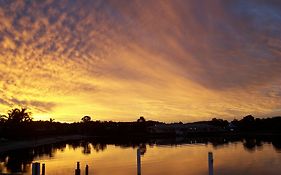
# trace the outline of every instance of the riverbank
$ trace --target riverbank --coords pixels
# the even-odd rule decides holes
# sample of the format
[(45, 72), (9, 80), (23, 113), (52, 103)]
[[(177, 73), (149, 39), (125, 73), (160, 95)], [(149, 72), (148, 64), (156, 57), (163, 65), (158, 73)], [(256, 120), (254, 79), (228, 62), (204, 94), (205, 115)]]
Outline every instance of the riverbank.
[(1, 142), (0, 147), (0, 153), (3, 152), (5, 152), (13, 150), (29, 148), (46, 145), (51, 144), (68, 141), (79, 140), (83, 139), (88, 138), (87, 136), (79, 135), (70, 135), (68, 136), (60, 136), (50, 137), (39, 139), (20, 140), (16, 141), (17, 140), (10, 141), (8, 140), (4, 142)]
[(13, 150), (30, 148), (57, 143), (71, 141), (87, 140), (93, 141), (97, 143), (112, 144), (120, 144), (129, 142), (137, 144), (142, 143), (155, 143), (159, 142), (161, 143), (170, 142), (175, 144), (183, 142), (187, 143), (191, 142), (192, 143), (194, 139), (205, 140), (205, 142), (221, 142), (221, 140), (229, 140), (229, 141), (246, 139), (253, 138), (266, 140), (267, 139), (277, 140), (281, 137), (281, 133), (262, 132), (258, 133), (252, 132), (223, 132), (211, 133), (208, 132), (204, 133), (192, 133), (184, 135), (176, 135), (175, 133), (155, 134), (145, 136), (141, 135), (135, 135), (131, 136), (121, 135), (118, 136), (114, 135), (100, 136), (78, 135), (54, 136), (45, 137), (41, 138), (37, 138), (22, 140), (6, 140), (0, 139), (0, 153), (9, 151)]

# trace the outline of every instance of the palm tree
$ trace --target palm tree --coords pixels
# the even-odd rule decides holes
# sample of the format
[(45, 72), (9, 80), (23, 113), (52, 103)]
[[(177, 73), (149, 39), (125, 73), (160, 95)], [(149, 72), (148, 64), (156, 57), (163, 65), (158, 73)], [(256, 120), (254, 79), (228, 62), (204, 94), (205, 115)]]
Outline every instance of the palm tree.
[(15, 123), (28, 122), (32, 121), (31, 114), (31, 112), (27, 112), (27, 109), (25, 108), (17, 109), (19, 108), (15, 108), (11, 110), (8, 113), (8, 117), (7, 121), (10, 122)]
[(5, 123), (7, 120), (7, 116), (5, 115), (0, 115), (0, 123)]

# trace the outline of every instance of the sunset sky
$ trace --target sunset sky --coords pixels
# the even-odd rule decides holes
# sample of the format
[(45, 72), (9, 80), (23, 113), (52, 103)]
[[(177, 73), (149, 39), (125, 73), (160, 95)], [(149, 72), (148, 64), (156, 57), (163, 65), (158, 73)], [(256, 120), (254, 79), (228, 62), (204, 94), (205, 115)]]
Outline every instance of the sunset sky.
[(90, 115), (95, 120), (132, 121), (142, 116), (148, 119), (169, 122), (207, 120), (216, 117), (232, 120), (250, 114), (261, 117), (281, 115), (281, 0), (275, 0), (49, 0), (44, 1), (20, 0), (16, 1), (0, 0), (0, 113), (4, 114), (13, 107), (21, 106), (29, 108), (35, 120), (47, 120), (51, 117), (59, 121), (78, 121), (85, 115)]

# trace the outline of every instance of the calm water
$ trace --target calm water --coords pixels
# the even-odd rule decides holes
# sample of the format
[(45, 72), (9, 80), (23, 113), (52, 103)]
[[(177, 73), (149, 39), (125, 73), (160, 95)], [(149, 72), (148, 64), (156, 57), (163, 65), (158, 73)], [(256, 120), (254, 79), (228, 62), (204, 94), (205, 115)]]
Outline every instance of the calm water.
[[(210, 150), (214, 155), (214, 168), (215, 174), (228, 175), (281, 175), (281, 151), (280, 142), (266, 142), (253, 139), (228, 142), (222, 139), (220, 143), (195, 140), (171, 145), (169, 142), (159, 142), (140, 144), (141, 149), (143, 154), (141, 158), (142, 164), (142, 175), (204, 175), (208, 174), (208, 159), (207, 155)], [(6, 153), (1, 153), (0, 158), (0, 172), (4, 173), (11, 172), (21, 172), (25, 175), (30, 175), (31, 163), (37, 161), (46, 164), (46, 175), (69, 175), (74, 174), (74, 170), (76, 166), (76, 162), (80, 161), (83, 169), (87, 163), (90, 168), (90, 174), (101, 175), (132, 175), (136, 174), (136, 160), (137, 144), (126, 143), (120, 144), (103, 144), (85, 141), (73, 142), (48, 145), (31, 149), (13, 151)], [(82, 174), (85, 172), (82, 169)]]

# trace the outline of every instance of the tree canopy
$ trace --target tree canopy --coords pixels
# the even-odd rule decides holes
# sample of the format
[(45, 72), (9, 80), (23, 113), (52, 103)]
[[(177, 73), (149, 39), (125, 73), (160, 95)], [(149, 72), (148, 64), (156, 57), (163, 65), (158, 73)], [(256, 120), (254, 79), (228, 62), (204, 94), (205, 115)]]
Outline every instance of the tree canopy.
[(146, 121), (144, 117), (143, 116), (139, 116), (141, 117), (136, 121), (139, 122), (145, 122)]
[(7, 122), (15, 123), (30, 122), (32, 121), (31, 114), (31, 112), (29, 112), (28, 113), (27, 108), (23, 108), (19, 109), (20, 108), (15, 108), (13, 109), (12, 109), (8, 111)]
[(87, 123), (85, 122), (90, 122), (91, 121), (91, 117), (89, 116), (85, 116), (81, 119), (83, 121), (81, 122)]

